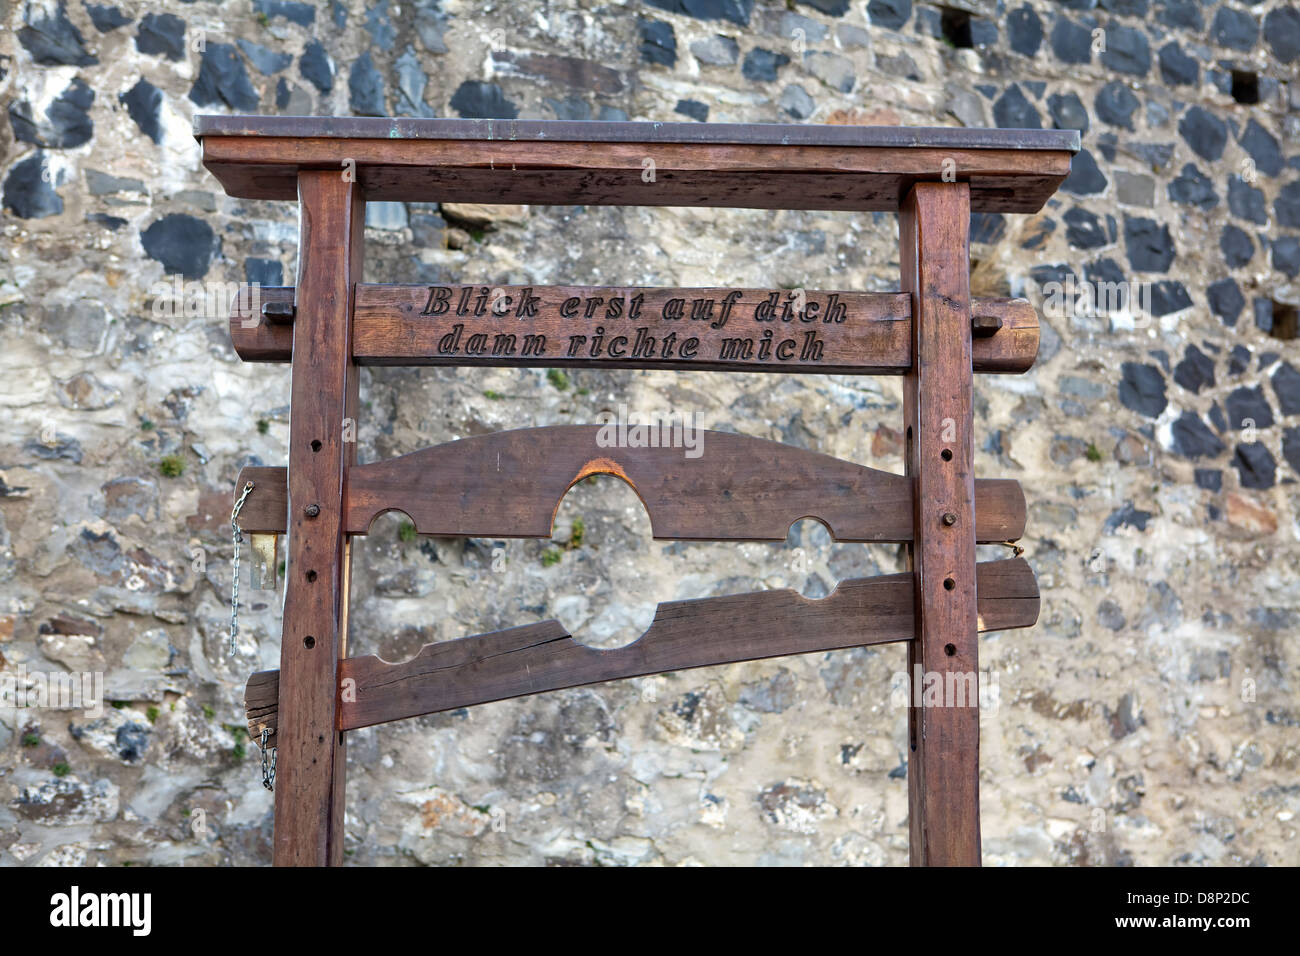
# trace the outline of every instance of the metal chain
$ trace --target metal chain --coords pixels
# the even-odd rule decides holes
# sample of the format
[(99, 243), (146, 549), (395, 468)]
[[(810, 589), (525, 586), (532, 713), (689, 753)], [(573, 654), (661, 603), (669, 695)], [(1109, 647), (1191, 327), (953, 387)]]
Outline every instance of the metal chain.
[(235, 503), (231, 516), (231, 524), (233, 532), (232, 585), (230, 639), (230, 656), (234, 656), (236, 652), (236, 639), (238, 631), (238, 603), (240, 560), (240, 544), (242, 540), (242, 533), (237, 523), (239, 513), (248, 495), (253, 489), (254, 485), (253, 481), (247, 481), (244, 487), (242, 493)]
[(263, 727), (261, 733), (260, 746), (262, 753), (262, 765), (263, 785), (268, 791), (273, 791), (276, 772), (276, 761), (278, 754), (277, 748), (271, 748), (268, 755), (269, 728)]

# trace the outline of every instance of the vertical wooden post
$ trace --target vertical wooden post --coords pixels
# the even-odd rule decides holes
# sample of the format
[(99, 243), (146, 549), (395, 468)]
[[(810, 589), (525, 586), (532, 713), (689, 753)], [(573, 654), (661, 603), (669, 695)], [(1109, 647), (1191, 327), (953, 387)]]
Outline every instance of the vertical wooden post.
[(903, 289), (913, 295), (913, 354), (911, 371), (905, 377), (906, 468), (914, 484), (914, 540), (911, 559), (915, 578), (917, 637), (909, 646), (909, 672), (913, 683), (909, 722), (910, 857), (913, 865), (980, 865), (978, 655), (975, 565), (971, 328), (969, 282), (969, 186), (965, 183), (924, 182), (912, 186), (900, 209), (900, 261)]
[(336, 865), (342, 862), (345, 768), (344, 735), (336, 729), (338, 662), (344, 654), (349, 550), (343, 528), (343, 499), (346, 468), (354, 462), (359, 373), (352, 360), (351, 336), (354, 284), (362, 280), (364, 203), (358, 183), (345, 181), (342, 170), (299, 172), (300, 238), (292, 353), (287, 552), (277, 731), (278, 747), (273, 856), (275, 865)]

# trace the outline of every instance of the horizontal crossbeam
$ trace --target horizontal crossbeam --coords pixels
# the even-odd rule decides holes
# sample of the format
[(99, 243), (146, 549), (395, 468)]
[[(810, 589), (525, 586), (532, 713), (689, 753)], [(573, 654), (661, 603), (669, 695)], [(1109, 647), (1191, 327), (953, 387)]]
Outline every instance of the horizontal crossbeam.
[(1080, 139), (1075, 131), (1035, 130), (913, 129), (875, 127), (517, 121), (401, 120), (196, 116), (195, 136), (202, 142), (203, 162), (232, 197), (296, 200), (296, 175), (303, 168), (347, 170), (360, 183), (367, 200), (515, 203), (555, 205), (632, 205), (895, 211), (911, 183), (922, 180), (970, 183), (971, 207), (976, 212), (1036, 212), (1067, 176)]
[[(499, 538), (549, 538), (560, 502), (574, 484), (592, 475), (609, 474), (628, 482), (646, 507), (655, 539), (693, 540), (784, 541), (793, 522), (809, 516), (823, 522), (837, 542), (908, 542), (914, 539), (911, 479), (793, 446), (732, 433), (665, 427), (642, 430), (615, 422), (608, 425), (553, 426), (499, 432), (437, 445), (401, 457), (350, 467), (345, 480), (344, 531), (365, 535), (376, 517), (387, 511), (403, 512), (421, 535)], [(975, 534), (982, 543), (1019, 539), (1025, 527), (1025, 498), (1017, 480), (984, 478), (975, 482)], [(236, 488), (255, 483), (238, 519), (244, 532), (283, 533), (287, 521), (286, 469), (260, 466), (243, 468)], [(971, 522), (972, 515), (953, 514), (953, 522)], [(633, 447), (652, 438), (659, 447)]]
[[(553, 619), (489, 634), (426, 645), (406, 663), (388, 663), (373, 655), (340, 661), (339, 729), (344, 731), (483, 703), (590, 684), (699, 667), (914, 639), (914, 586), (911, 572), (844, 581), (827, 597), (814, 601), (787, 589), (659, 604), (651, 626), (639, 640), (618, 649), (599, 650), (577, 642)], [(1039, 594), (1032, 570), (1023, 559), (1016, 558), (977, 565), (978, 629), (988, 631), (1033, 626), (1039, 613)], [(254, 673), (247, 683), (245, 700), (249, 732), (259, 739), (265, 727), (274, 745), (278, 702), (278, 670)]]
[[(866, 293), (776, 289), (583, 287), (577, 286), (394, 285), (361, 284), (357, 289), (353, 328), (353, 358), (361, 365), (616, 368), (848, 374), (904, 374), (912, 364), (911, 296), (901, 293)], [(988, 298), (972, 303), (974, 372), (1023, 373), (1033, 365), (1039, 345), (1039, 321), (1035, 309), (1023, 299)], [(230, 331), (236, 353), (247, 362), (288, 362), (291, 356), (293, 287), (244, 288), (230, 312)]]

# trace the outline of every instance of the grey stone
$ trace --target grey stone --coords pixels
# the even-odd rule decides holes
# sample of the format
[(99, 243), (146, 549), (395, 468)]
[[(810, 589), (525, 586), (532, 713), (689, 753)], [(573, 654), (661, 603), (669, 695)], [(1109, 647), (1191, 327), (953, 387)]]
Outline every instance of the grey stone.
[(180, 213), (165, 216), (153, 222), (141, 234), (141, 241), (147, 255), (163, 264), (166, 273), (178, 273), (187, 279), (198, 279), (205, 276), (220, 247), (220, 241), (206, 221)]
[(128, 114), (143, 133), (156, 143), (161, 143), (162, 133), (160, 111), (163, 100), (163, 93), (142, 77), (129, 91), (120, 95), (118, 100), (127, 107)]
[(1147, 175), (1130, 173), (1122, 170), (1114, 170), (1113, 175), (1116, 186), (1116, 198), (1122, 204), (1138, 207), (1150, 208), (1154, 207), (1155, 178)]
[(715, 35), (704, 39), (694, 41), (690, 47), (691, 53), (699, 61), (708, 65), (721, 66), (734, 65), (739, 59), (739, 44), (730, 37)]
[(1125, 407), (1149, 418), (1155, 419), (1161, 415), (1167, 406), (1168, 402), (1165, 391), (1165, 380), (1159, 369), (1155, 366), (1131, 362), (1123, 362), (1121, 369), (1121, 377), (1118, 390), (1119, 400)]
[(17, 32), (18, 40), (37, 64), (51, 66), (57, 65), (84, 66), (98, 64), (98, 58), (88, 52), (81, 33), (68, 19), (66, 5), (62, 0), (56, 4), (27, 2), (24, 6), (24, 25)]
[(795, 119), (802, 120), (809, 118), (815, 112), (815, 103), (813, 99), (802, 87), (793, 84), (784, 88), (779, 101), (779, 107)]
[(274, 50), (240, 37), (236, 42), (240, 49), (258, 71), (264, 75), (270, 76), (283, 70), (291, 64), (293, 59), (291, 54)]

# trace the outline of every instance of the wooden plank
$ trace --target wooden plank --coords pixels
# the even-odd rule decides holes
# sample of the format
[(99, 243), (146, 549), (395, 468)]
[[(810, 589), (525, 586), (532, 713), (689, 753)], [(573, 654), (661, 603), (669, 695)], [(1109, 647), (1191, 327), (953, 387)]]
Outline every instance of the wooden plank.
[[(389, 663), (370, 655), (342, 661), (340, 678), (356, 681), (339, 711), (340, 729), (347, 730), (514, 697), (607, 681), (706, 666), (912, 639), (914, 620), (913, 575), (905, 573), (844, 581), (827, 597), (814, 601), (786, 589), (660, 604), (650, 629), (637, 641), (619, 649), (599, 650), (575, 642), (557, 621), (548, 621), (498, 632), (427, 645), (405, 663)], [(989, 630), (1032, 626), (1038, 617), (1039, 595), (1032, 571), (1022, 558), (979, 564), (979, 628)], [(246, 686), (245, 704), (250, 733), (260, 736), (261, 728), (276, 732), (277, 670), (252, 674)]]
[[(1070, 172), (1071, 148), (1036, 149), (1010, 146), (959, 145), (950, 137), (941, 145), (852, 145), (800, 142), (668, 142), (649, 133), (637, 140), (594, 142), (582, 130), (564, 133), (572, 139), (480, 139), (317, 136), (306, 126), (278, 135), (201, 134), (204, 164), (234, 197), (258, 199), (292, 199), (291, 182), (300, 168), (354, 169), (368, 200), (513, 203), (559, 205), (623, 205), (893, 211), (912, 182), (955, 178), (970, 185), (975, 212), (1037, 212)], [(1077, 140), (1056, 130), (1050, 145), (1067, 148)]]
[[(698, 457), (689, 457), (684, 447), (609, 447), (601, 441), (619, 441), (617, 427), (586, 425), (513, 430), (446, 443), (389, 460), (353, 466), (349, 471), (344, 524), (348, 534), (366, 534), (377, 516), (391, 509), (405, 513), (420, 534), (496, 538), (549, 537), (560, 501), (574, 484), (591, 475), (608, 474), (624, 480), (637, 492), (649, 516), (654, 537), (663, 540), (784, 541), (792, 523), (807, 516), (822, 520), (836, 541), (909, 542), (913, 537), (911, 481), (906, 477), (775, 442), (735, 434), (703, 430), (698, 433)], [(1017, 540), (1025, 528), (1025, 500), (1018, 482), (1006, 478), (976, 481), (976, 534), (981, 543)], [(241, 511), (241, 526), (246, 532), (279, 533), (286, 518), (283, 469), (259, 466), (242, 469), (237, 486), (255, 483)]]
[(908, 765), (912, 865), (980, 865), (979, 789), (978, 626), (973, 448), (973, 397), (969, 257), (970, 189), (964, 184), (919, 183), (910, 191), (900, 211), (900, 261), (903, 288), (914, 292), (914, 364), (904, 380), (906, 466), (917, 490), (912, 501), (915, 529), (911, 555), (915, 584), (917, 639), (909, 644), (909, 675), (922, 675), (922, 689), (933, 673), (943, 689), (959, 687), (968, 692), (964, 700), (941, 699), (937, 706), (914, 692), (909, 710), (910, 755)]
[(304, 171), (300, 178), (300, 253), (293, 339), (288, 497), (288, 543), (282, 643), (278, 709), (285, 735), (278, 745), (273, 861), (277, 865), (338, 865), (342, 860), (345, 765), (344, 736), (336, 731), (338, 663), (345, 653), (344, 591), (347, 578), (347, 540), (343, 525), (346, 472), (355, 460), (355, 441), (345, 441), (344, 420), (356, 417), (359, 373), (351, 360), (350, 325), (352, 290), (362, 271), (364, 205), (359, 188), (334, 171)]
[(995, 128), (831, 125), (813, 124), (575, 121), (473, 119), (452, 118), (294, 117), (235, 114), (201, 114), (194, 117), (195, 139), (220, 136), (270, 137), (324, 137), (350, 139), (440, 139), (444, 140), (615, 143), (685, 143), (731, 145), (764, 145), (1015, 150), (1020, 151), (1079, 151), (1081, 138), (1077, 131)]
[[(357, 289), (353, 357), (362, 365), (646, 368), (858, 374), (903, 374), (912, 363), (911, 298), (905, 294), (778, 290), (454, 285), (361, 285)], [(972, 314), (994, 332), (979, 337), (973, 348), (973, 370), (987, 373), (1023, 373), (1033, 365), (1040, 341), (1037, 311), (1024, 299), (989, 298), (975, 301)], [(247, 362), (289, 361), (292, 334), (284, 324), (259, 319), (237, 304), (230, 316), (230, 330), (236, 353)], [(291, 300), (292, 289), (269, 287), (259, 289), (263, 310)], [(692, 318), (708, 309), (710, 320)], [(681, 308), (681, 318), (665, 318)]]

